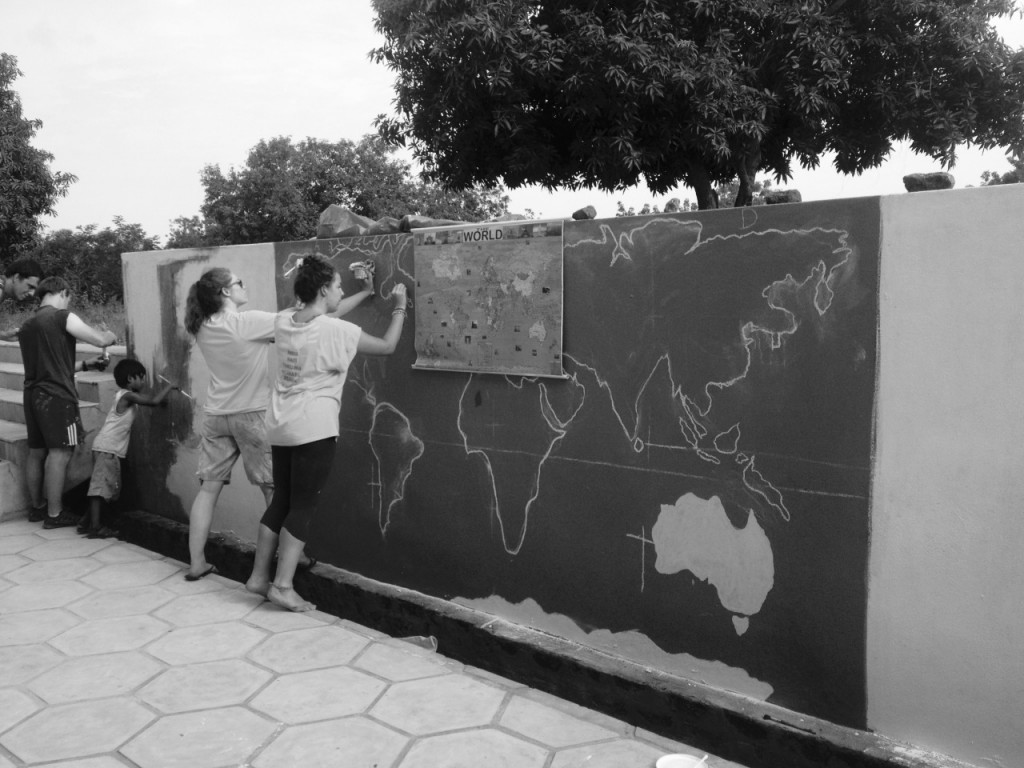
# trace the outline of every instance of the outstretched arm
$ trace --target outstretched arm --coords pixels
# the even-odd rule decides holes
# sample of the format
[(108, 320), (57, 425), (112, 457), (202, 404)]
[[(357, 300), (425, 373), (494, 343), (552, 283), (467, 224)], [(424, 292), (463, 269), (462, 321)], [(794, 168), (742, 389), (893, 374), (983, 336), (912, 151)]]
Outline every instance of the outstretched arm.
[(133, 404), (147, 406), (159, 406), (164, 404), (169, 393), (173, 389), (178, 389), (177, 386), (166, 384), (162, 388), (156, 395), (145, 395), (135, 392), (126, 392), (122, 397), (122, 401), (126, 401)]
[(388, 329), (382, 338), (375, 337), (365, 333), (361, 333), (357, 348), (358, 352), (375, 355), (390, 355), (395, 351), (402, 332), (407, 311), (407, 301), (406, 288), (404, 284), (398, 283), (391, 294), (395, 297), (395, 308), (392, 314), (392, 319)]
[(332, 313), (332, 317), (342, 317), (347, 314), (367, 298), (374, 295), (373, 277), (372, 273), (362, 280), (362, 287), (360, 291), (353, 295), (342, 299), (334, 313)]
[(116, 340), (116, 336), (113, 332), (108, 330), (102, 331), (87, 324), (79, 317), (73, 313), (69, 313), (67, 320), (66, 331), (80, 341), (100, 347), (104, 347), (112, 345)]

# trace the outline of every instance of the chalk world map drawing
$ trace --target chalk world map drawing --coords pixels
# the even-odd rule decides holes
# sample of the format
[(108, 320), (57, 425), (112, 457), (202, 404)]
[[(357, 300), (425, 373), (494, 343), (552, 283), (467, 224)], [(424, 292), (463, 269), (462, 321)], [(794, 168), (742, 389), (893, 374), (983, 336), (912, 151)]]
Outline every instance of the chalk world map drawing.
[[(637, 501), (649, 509), (630, 536), (640, 544), (642, 590), (647, 577), (647, 549), (653, 549), (653, 573), (670, 575), (684, 570), (713, 585), (738, 634), (743, 634), (771, 591), (775, 575), (774, 555), (764, 529), (790, 521), (785, 488), (759, 468), (757, 450), (745, 436), (745, 419), (771, 403), (759, 403), (756, 390), (766, 371), (788, 364), (790, 340), (801, 333), (827, 343), (836, 292), (849, 282), (857, 264), (845, 230), (829, 227), (809, 227), (790, 230), (758, 227), (756, 213), (747, 211), (747, 228), (724, 236), (705, 235), (702, 223), (675, 215), (600, 224), (599, 237), (565, 238), (566, 259), (574, 258), (570, 317), (583, 345), (566, 344), (565, 367), (570, 380), (564, 384), (509, 379), (505, 387), (487, 386), (485, 396), (497, 401), (487, 413), (514, 413), (529, 429), (495, 430), (472, 404), (483, 390), (467, 382), (459, 412), (459, 432), (468, 456), (479, 458), (492, 483), (491, 511), (498, 520), (504, 549), (515, 556), (523, 547), (550, 462), (574, 459), (559, 449), (578, 417), (592, 409), (610, 409), (618, 426), (618, 439), (642, 461), (701, 480), (698, 493), (684, 479), (673, 497)], [(614, 294), (597, 288), (608, 285), (607, 273), (616, 274)], [(524, 402), (534, 402), (535, 417), (524, 416)]]
[(415, 232), (416, 315), (415, 342), (418, 368), (521, 375), (562, 376), (562, 221), (538, 221), (422, 229)]

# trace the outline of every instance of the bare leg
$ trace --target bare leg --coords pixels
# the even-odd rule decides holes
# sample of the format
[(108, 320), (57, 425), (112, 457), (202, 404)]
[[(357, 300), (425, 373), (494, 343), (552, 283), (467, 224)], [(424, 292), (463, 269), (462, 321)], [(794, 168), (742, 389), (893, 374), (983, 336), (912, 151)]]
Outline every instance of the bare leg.
[(213, 515), (216, 504), (224, 484), (223, 481), (207, 481), (203, 482), (190, 510), (189, 519), (189, 537), (190, 561), (189, 575), (198, 576), (206, 572), (210, 567), (205, 558), (205, 549), (212, 523)]
[(62, 510), (62, 498), (68, 464), (72, 456), (72, 449), (50, 449), (46, 456), (44, 464), (44, 484), (48, 508), (48, 513), (51, 518), (59, 515)]
[(47, 455), (47, 449), (29, 449), (25, 469), (25, 474), (32, 508), (39, 508), (44, 502), (43, 490), (44, 466)]
[(294, 574), (302, 554), (305, 543), (288, 532), (286, 528), (281, 529), (278, 565), (274, 580), (268, 591), (268, 599), (276, 605), (289, 610), (298, 612), (314, 610), (316, 606), (305, 600), (294, 590), (293, 583)]
[(94, 496), (90, 498), (90, 527), (94, 530), (98, 530), (102, 527), (101, 523), (102, 497)]
[(268, 527), (260, 524), (258, 531), (253, 568), (250, 576), (245, 585), (247, 590), (256, 594), (267, 596), (270, 585), (270, 571), (278, 544), (278, 535)]

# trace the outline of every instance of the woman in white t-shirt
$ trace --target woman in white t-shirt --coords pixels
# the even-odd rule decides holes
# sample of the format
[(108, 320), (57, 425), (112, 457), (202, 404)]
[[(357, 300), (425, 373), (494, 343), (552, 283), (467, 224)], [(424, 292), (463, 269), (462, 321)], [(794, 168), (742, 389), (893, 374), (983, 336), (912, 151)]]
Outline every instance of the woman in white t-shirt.
[[(292, 611), (308, 611), (316, 607), (298, 595), (293, 586), (293, 577), (303, 551), (318, 498), (332, 467), (340, 424), (339, 420), (342, 392), (350, 365), (357, 352), (375, 355), (393, 354), (403, 330), (407, 299), (405, 285), (397, 284), (392, 292), (395, 302), (391, 322), (383, 338), (371, 336), (352, 323), (331, 316), (343, 306), (342, 278), (324, 258), (315, 255), (304, 257), (295, 277), (294, 292), (300, 305), (277, 314), (274, 333), (278, 358), (278, 373), (267, 414), (267, 436), (272, 448), (275, 493), (261, 521), (253, 570), (246, 586), (250, 591), (265, 595), (275, 604)], [(278, 550), (278, 562), (272, 584), (269, 577), (275, 546)]]
[(201, 486), (189, 513), (190, 568), (185, 578), (193, 582), (217, 570), (205, 560), (205, 549), (216, 504), (224, 485), (230, 482), (232, 469), (240, 455), (249, 481), (260, 488), (267, 504), (272, 497), (273, 487), (270, 452), (265, 433), (265, 412), (269, 404), (268, 349), (273, 339), (273, 325), (277, 313), (255, 310), (239, 311), (249, 300), (243, 281), (225, 267), (207, 270), (191, 287), (186, 302), (184, 327), (195, 339), (209, 371), (209, 385), (203, 407), (203, 420), (199, 429), (201, 439), (198, 472)]

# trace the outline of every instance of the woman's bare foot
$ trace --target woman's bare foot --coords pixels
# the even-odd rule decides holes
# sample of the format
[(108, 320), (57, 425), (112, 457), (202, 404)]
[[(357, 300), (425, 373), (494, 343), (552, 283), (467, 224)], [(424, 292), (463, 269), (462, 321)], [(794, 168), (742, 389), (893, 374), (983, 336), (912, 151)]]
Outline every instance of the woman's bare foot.
[(274, 604), (284, 609), (296, 612), (302, 612), (315, 610), (316, 606), (305, 600), (291, 587), (284, 588), (271, 584), (266, 597)]
[(269, 581), (250, 576), (250, 577), (245, 584), (245, 589), (252, 593), (267, 597), (270, 585)]

